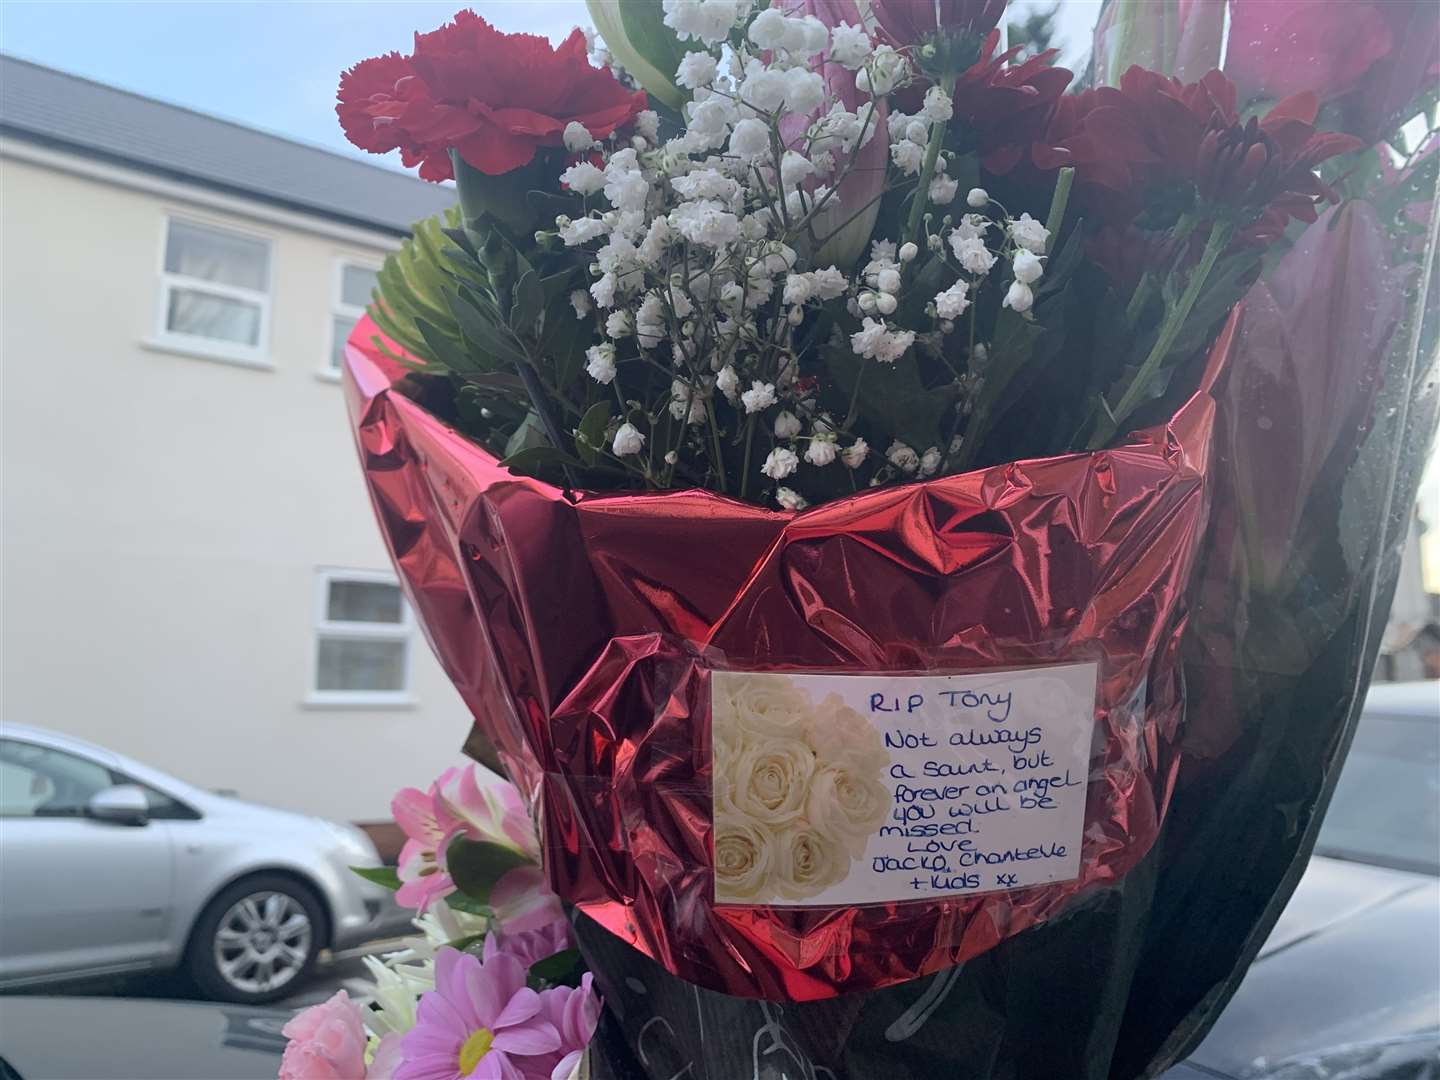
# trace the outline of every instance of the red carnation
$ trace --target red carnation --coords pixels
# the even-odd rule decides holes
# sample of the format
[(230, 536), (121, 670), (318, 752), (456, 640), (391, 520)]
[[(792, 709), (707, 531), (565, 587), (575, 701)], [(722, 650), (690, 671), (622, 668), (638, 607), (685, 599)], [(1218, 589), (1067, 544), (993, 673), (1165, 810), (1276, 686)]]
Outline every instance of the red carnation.
[(480, 172), (496, 176), (529, 164), (538, 147), (559, 147), (567, 124), (580, 122), (594, 138), (606, 138), (648, 105), (643, 91), (629, 91), (607, 70), (589, 65), (585, 37), (578, 29), (557, 48), (538, 35), (502, 33), (468, 9), (434, 32), (416, 35), (414, 55), (393, 53), (364, 61), (341, 76), (337, 114), (349, 140), (374, 154), (399, 149), (408, 168), (419, 164), (422, 178), (437, 181), (452, 178), (451, 149)]

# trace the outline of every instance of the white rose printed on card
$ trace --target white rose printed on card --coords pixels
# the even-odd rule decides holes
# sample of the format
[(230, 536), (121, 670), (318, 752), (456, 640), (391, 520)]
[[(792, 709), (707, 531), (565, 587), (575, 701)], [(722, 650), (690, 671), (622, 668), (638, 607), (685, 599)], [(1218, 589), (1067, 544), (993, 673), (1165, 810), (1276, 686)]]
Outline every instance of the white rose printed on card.
[(723, 905), (849, 906), (1016, 889), (1078, 877), (1096, 692), (1097, 665), (1081, 663), (966, 675), (851, 675), (712, 672), (715, 903)]

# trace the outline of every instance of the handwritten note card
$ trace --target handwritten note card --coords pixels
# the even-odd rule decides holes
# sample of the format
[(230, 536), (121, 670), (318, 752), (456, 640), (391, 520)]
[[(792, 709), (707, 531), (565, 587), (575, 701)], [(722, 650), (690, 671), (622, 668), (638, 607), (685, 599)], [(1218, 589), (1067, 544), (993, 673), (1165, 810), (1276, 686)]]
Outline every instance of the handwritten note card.
[(839, 906), (1010, 890), (1078, 876), (1097, 678), (1096, 665), (1088, 663), (961, 676), (909, 676), (713, 673), (712, 684), (715, 808), (714, 856), (717, 904)]

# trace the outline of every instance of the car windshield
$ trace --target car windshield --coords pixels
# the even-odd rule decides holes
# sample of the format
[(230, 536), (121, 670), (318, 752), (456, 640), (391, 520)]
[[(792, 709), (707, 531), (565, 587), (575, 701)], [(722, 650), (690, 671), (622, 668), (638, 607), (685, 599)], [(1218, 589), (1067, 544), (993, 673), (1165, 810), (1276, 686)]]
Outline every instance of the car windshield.
[(1440, 723), (1435, 716), (1363, 715), (1317, 841), (1316, 853), (1344, 859), (1440, 875)]

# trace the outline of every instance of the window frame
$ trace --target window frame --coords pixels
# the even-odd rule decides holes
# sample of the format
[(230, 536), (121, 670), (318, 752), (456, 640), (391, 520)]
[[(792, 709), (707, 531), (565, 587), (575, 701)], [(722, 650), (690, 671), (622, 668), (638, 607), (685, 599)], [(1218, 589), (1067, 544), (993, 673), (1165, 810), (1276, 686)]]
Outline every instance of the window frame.
[[(333, 583), (383, 584), (400, 588), (397, 577), (389, 571), (347, 569), (334, 567), (320, 567), (316, 571), (308, 690), (304, 700), (307, 706), (344, 708), (365, 707), (410, 707), (416, 703), (413, 694), (413, 670), (415, 617), (404, 591), (400, 589), (401, 621), (393, 624), (332, 620), (328, 617), (330, 590)], [(323, 690), (318, 687), (321, 642), (327, 639), (397, 641), (403, 645), (401, 665), (404, 686), (398, 690)]]
[[(240, 228), (198, 215), (166, 211), (163, 215), (159, 248), (157, 301), (154, 335), (147, 344), (163, 350), (257, 368), (273, 369), (270, 344), (275, 268), (275, 239), (273, 234)], [(263, 292), (171, 272), (165, 267), (172, 222), (263, 244), (266, 253), (265, 284)], [(171, 294), (177, 289), (257, 304), (260, 310), (257, 344), (250, 346), (171, 330), (167, 324)]]
[(340, 366), (331, 366), (329, 361), (336, 348), (335, 321), (337, 317), (354, 317), (358, 320), (366, 314), (366, 306), (356, 306), (345, 303), (343, 294), (344, 276), (347, 267), (373, 271), (377, 276), (383, 267), (383, 259), (368, 258), (349, 254), (336, 256), (333, 262), (331, 278), (331, 302), (327, 317), (325, 339), (328, 344), (317, 376), (327, 381), (340, 382), (342, 375)]

